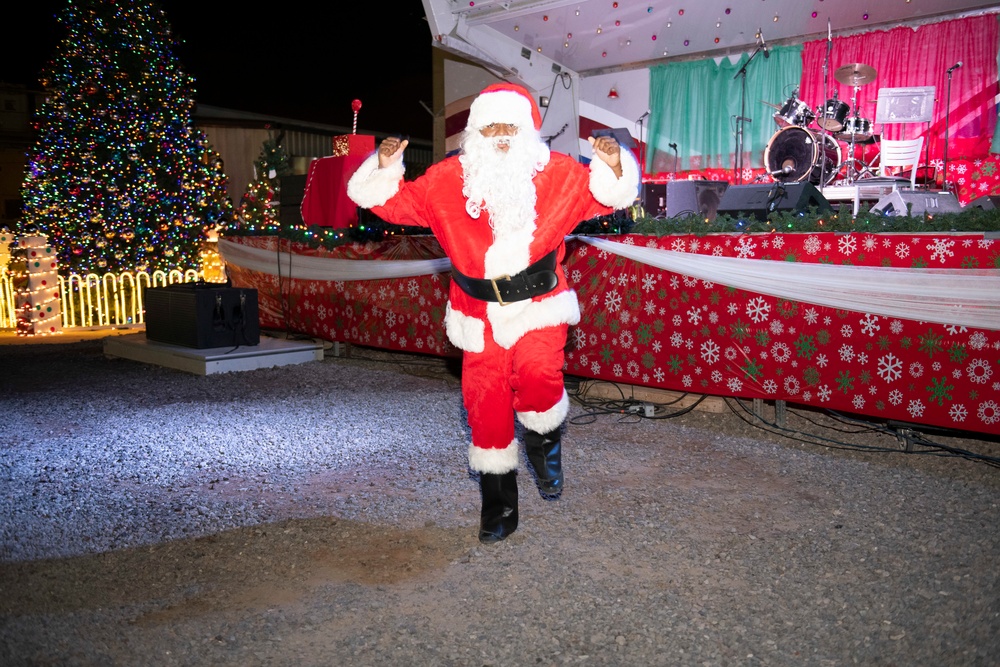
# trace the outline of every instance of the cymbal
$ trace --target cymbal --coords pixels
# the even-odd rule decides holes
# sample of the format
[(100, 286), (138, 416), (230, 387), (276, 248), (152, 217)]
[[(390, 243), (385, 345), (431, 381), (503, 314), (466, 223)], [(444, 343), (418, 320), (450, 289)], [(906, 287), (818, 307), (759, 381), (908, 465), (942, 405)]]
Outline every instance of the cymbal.
[(858, 63), (841, 66), (835, 70), (834, 76), (837, 81), (845, 85), (858, 86), (862, 86), (867, 84), (876, 80), (877, 76), (876, 70), (869, 65)]
[(777, 110), (781, 110), (781, 106), (776, 104), (769, 103), (765, 101), (761, 100), (760, 102)]

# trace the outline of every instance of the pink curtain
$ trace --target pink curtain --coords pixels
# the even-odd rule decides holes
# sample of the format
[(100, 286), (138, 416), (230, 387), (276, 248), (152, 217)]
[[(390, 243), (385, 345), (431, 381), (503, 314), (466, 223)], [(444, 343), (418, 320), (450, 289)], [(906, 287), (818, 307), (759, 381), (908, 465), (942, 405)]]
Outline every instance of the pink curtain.
[[(814, 109), (824, 106), (837, 90), (839, 100), (851, 105), (855, 91), (853, 86), (840, 84), (834, 76), (838, 68), (853, 64), (864, 64), (876, 69), (876, 80), (859, 87), (856, 103), (859, 116), (872, 122), (874, 132), (893, 139), (924, 137), (932, 159), (940, 159), (944, 152), (947, 114), (948, 160), (988, 156), (997, 120), (996, 98), (998, 93), (998, 15), (990, 14), (926, 25), (918, 28), (901, 27), (833, 39), (830, 50), (827, 84), (824, 88), (824, 68), (828, 47), (827, 39), (805, 43), (802, 51), (803, 69), (799, 98)], [(874, 123), (879, 89), (920, 87), (935, 86), (933, 117), (930, 123), (898, 123), (882, 125)], [(948, 98), (948, 69), (959, 61), (963, 64), (951, 74), (950, 110), (946, 109)]]

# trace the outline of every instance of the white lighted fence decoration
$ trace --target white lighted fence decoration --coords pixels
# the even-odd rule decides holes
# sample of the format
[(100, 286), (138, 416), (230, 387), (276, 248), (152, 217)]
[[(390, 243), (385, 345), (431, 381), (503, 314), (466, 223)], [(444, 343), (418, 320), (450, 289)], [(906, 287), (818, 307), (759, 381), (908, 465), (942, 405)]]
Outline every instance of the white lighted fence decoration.
[[(83, 327), (128, 326), (144, 323), (144, 293), (147, 288), (187, 282), (225, 282), (225, 270), (214, 247), (202, 253), (203, 269), (175, 269), (167, 271), (76, 274), (59, 275), (54, 251), (43, 236), (27, 237), (13, 237), (0, 230), (0, 329), (15, 329), (19, 336), (51, 335), (61, 333), (64, 328)], [(8, 245), (14, 250), (9, 255), (5, 252)]]

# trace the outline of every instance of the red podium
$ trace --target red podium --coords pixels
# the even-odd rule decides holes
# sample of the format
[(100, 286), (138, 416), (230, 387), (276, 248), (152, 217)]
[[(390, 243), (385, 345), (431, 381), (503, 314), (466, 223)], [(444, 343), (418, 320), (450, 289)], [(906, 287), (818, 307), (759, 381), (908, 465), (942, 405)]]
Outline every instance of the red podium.
[(374, 136), (352, 134), (333, 137), (333, 155), (313, 160), (309, 167), (301, 207), (302, 220), (305, 224), (329, 227), (349, 227), (358, 222), (356, 205), (348, 198), (346, 190), (348, 180), (364, 160), (375, 151)]

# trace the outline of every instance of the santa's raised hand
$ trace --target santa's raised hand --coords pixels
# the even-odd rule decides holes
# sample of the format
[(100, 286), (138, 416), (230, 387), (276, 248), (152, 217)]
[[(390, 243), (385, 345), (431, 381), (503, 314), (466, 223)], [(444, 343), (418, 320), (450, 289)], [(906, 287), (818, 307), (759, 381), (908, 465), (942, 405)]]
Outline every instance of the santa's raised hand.
[(620, 147), (618, 143), (613, 137), (608, 136), (594, 137), (592, 136), (588, 138), (596, 157), (606, 164), (612, 169), (616, 176), (620, 178), (622, 175)]
[(395, 137), (387, 137), (380, 143), (378, 151), (378, 160), (380, 168), (384, 168), (389, 166), (397, 161), (402, 159), (403, 152), (408, 144), (408, 140)]

